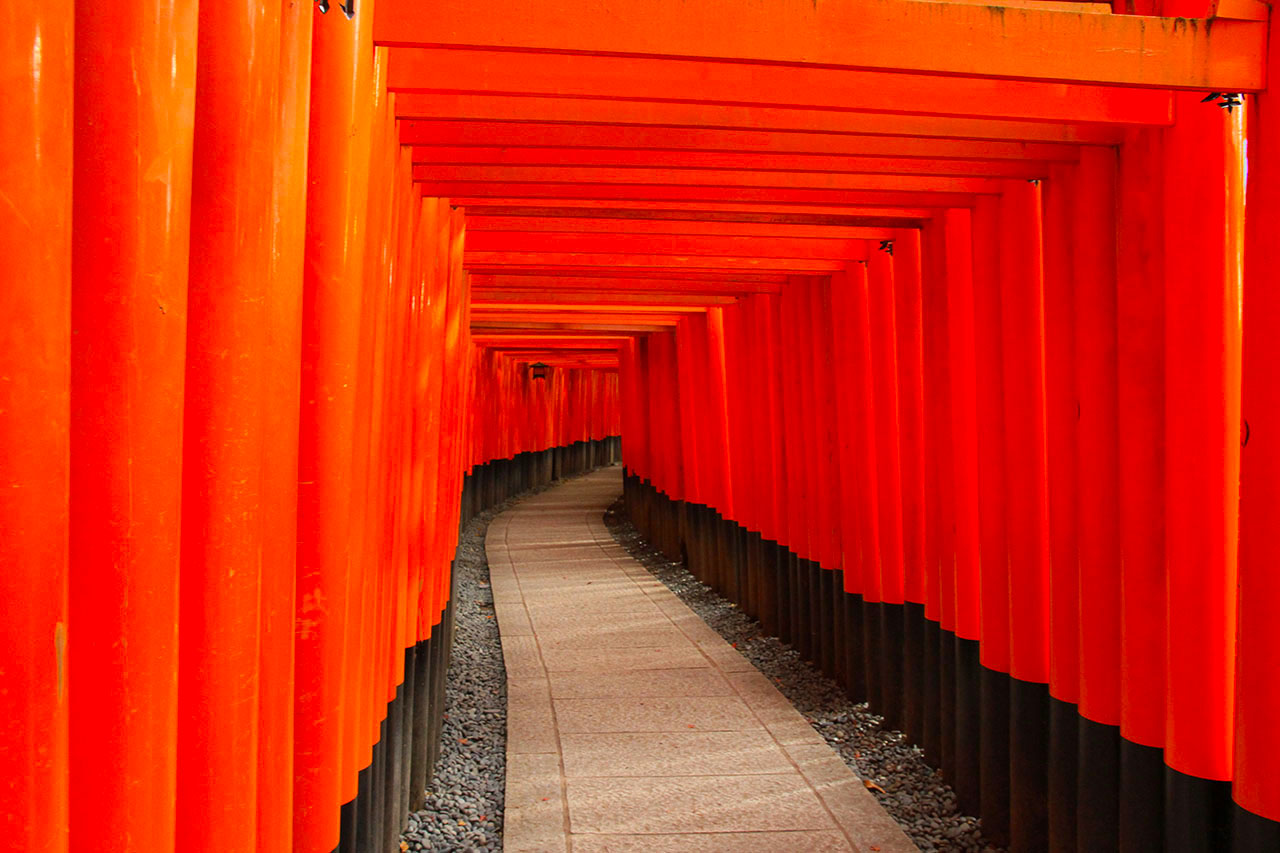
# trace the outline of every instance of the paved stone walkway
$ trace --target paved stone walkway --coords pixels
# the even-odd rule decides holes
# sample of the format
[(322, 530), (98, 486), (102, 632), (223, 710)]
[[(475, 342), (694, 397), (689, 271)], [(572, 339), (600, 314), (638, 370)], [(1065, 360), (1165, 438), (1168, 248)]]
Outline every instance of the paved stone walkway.
[(770, 682), (612, 540), (601, 516), (621, 492), (621, 470), (615, 467), (560, 485), (522, 502), (489, 524), (486, 546), (508, 680), (508, 736), (504, 848), (509, 853), (532, 851), (614, 852), (781, 853), (788, 851), (911, 851), (916, 849), (852, 772)]

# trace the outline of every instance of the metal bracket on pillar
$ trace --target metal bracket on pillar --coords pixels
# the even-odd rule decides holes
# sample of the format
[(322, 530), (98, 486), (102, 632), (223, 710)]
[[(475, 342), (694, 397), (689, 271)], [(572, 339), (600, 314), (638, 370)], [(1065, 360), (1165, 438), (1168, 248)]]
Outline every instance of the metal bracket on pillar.
[[(345, 0), (347, 1), (339, 6), (348, 20), (354, 19), (355, 13), (355, 0)], [(329, 0), (317, 0), (317, 6), (321, 14), (326, 14), (331, 7)]]
[(1227, 92), (1226, 93), (1212, 92), (1202, 99), (1201, 103), (1216, 102), (1219, 107), (1225, 109), (1230, 113), (1234, 107), (1243, 105), (1243, 94)]

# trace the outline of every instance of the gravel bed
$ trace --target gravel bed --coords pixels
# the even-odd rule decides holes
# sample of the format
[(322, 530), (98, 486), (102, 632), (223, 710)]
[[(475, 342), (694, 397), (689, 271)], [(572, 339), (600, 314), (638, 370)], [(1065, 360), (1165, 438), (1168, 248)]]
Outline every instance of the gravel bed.
[(681, 563), (669, 561), (642, 537), (625, 515), (621, 500), (606, 510), (605, 521), (616, 541), (774, 683), (860, 778), (879, 787), (870, 789), (884, 808), (922, 851), (964, 851), (968, 853), (1004, 853), (982, 836), (979, 818), (959, 814), (954, 791), (942, 780), (940, 772), (927, 763), (920, 748), (908, 742), (904, 733), (883, 728), (883, 718), (870, 712), (866, 703), (853, 703), (836, 683), (813, 669), (792, 647), (762, 633), (761, 626), (697, 579)]
[(401, 839), (402, 851), (502, 851), (506, 736), (506, 679), (484, 545), (489, 521), (513, 504), (510, 500), (475, 517), (463, 531), (456, 561), (455, 638), (446, 685), (446, 705), (440, 754), (422, 811), (410, 815)]

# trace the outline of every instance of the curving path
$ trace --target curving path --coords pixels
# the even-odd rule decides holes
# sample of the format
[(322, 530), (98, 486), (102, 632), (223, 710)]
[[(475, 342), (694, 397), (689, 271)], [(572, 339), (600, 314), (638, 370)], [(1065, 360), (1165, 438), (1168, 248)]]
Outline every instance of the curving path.
[(621, 469), (612, 468), (561, 484), (524, 501), (489, 524), (486, 547), (508, 681), (508, 732), (504, 848), (510, 853), (572, 850), (576, 853), (690, 851), (712, 853), (799, 851), (911, 851), (916, 849), (858, 779), (769, 681), (614, 542), (603, 521), (603, 512), (621, 493)]

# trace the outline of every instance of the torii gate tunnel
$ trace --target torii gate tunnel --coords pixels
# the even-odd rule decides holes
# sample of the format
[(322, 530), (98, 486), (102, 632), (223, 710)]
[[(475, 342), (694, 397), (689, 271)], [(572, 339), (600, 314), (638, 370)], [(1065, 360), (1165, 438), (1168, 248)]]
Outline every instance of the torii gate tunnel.
[(1270, 4), (1256, 0), (1008, 0), (1003, 5), (887, 0), (347, 0), (343, 3), (43, 0), (5, 3), (0, 19), (0, 633), (0, 851), (386, 851), (424, 789), (434, 753), (450, 640), (450, 567), (461, 521), (517, 491), (622, 457), (628, 510), (643, 532), (918, 742), (992, 838), (1020, 851), (1280, 851), (1280, 97), (1268, 91)]

